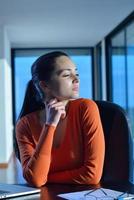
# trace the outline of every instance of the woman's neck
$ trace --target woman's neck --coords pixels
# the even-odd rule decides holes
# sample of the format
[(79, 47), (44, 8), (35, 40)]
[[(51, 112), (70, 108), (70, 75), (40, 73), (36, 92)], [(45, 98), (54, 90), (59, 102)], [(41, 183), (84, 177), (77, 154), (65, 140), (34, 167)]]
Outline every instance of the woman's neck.
[(70, 100), (64, 100), (60, 101), (62, 102), (65, 107), (66, 107), (69, 101)]

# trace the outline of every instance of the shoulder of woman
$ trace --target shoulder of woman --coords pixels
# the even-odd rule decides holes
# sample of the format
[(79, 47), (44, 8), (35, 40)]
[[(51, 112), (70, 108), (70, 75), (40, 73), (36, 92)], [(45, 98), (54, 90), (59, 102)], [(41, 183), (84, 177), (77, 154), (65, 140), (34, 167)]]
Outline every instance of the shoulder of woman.
[(74, 104), (86, 107), (93, 107), (91, 108), (96, 107), (97, 107), (96, 103), (94, 103), (96, 102), (90, 99), (84, 98), (80, 98), (78, 99), (77, 99), (73, 101), (72, 100), (72, 104), (76, 105)]
[(15, 127), (16, 137), (18, 140), (24, 140), (31, 141), (32, 140), (31, 127), (34, 123), (35, 125), (35, 116), (37, 119), (36, 115), (37, 114), (33, 112), (33, 113), (28, 114), (24, 116), (18, 120)]
[(71, 109), (76, 110), (74, 111), (78, 110), (82, 113), (89, 112), (91, 113), (98, 112), (98, 107), (96, 103), (94, 103), (96, 102), (90, 99), (82, 98), (78, 98), (80, 99), (76, 99), (71, 102)]
[(82, 109), (84, 110), (97, 111), (98, 109), (98, 107), (96, 103), (94, 103), (96, 102), (90, 99), (83, 98), (82, 97), (81, 102), (80, 104)]
[(35, 112), (31, 112), (33, 113), (30, 113), (24, 116), (17, 121), (16, 125), (16, 129), (20, 129), (26, 127), (24, 128), (28, 127), (29, 123), (33, 122), (31, 123), (33, 123), (34, 120), (36, 115), (38, 114)]

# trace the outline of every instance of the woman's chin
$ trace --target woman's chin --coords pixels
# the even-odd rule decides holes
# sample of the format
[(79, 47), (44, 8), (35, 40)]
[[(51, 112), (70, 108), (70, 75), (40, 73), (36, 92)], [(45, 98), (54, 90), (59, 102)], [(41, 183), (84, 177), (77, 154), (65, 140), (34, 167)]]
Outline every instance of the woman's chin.
[(79, 93), (75, 93), (73, 96), (74, 100), (75, 99), (79, 98)]

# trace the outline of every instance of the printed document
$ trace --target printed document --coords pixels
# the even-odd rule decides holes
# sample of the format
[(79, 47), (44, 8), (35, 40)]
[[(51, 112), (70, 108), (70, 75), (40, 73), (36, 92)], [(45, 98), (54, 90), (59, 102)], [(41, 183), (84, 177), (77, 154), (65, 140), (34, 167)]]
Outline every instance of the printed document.
[[(58, 196), (68, 200), (84, 200), (88, 197), (87, 196), (91, 197), (90, 196), (98, 197), (102, 200), (104, 199), (102, 198), (106, 199), (106, 197), (112, 197), (114, 199), (126, 199), (126, 196), (128, 200), (128, 197), (133, 197), (134, 199), (134, 194), (127, 194), (127, 193), (114, 190), (103, 188), (97, 188), (99, 189), (87, 190), (83, 191), (75, 192), (60, 194)], [(123, 198), (120, 197), (125, 197)]]

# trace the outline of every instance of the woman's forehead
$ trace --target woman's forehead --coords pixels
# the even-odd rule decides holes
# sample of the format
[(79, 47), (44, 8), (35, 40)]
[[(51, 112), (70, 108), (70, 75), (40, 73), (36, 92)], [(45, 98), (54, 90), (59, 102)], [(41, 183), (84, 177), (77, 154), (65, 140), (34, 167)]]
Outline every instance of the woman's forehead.
[(74, 69), (72, 70), (76, 69), (76, 67), (72, 60), (68, 57), (66, 56), (61, 56), (57, 58), (55, 63), (56, 63), (55, 69), (58, 70), (66, 70), (66, 69), (68, 70), (71, 69), (69, 70)]

